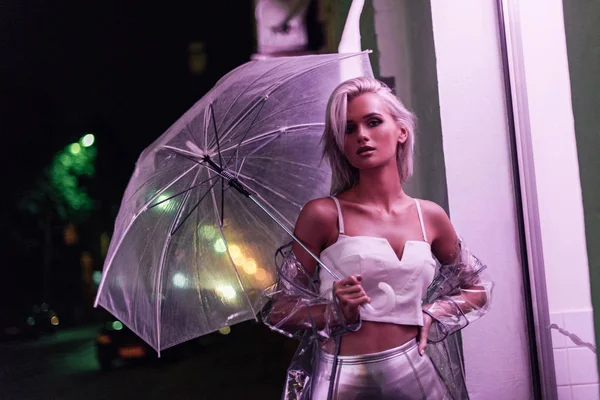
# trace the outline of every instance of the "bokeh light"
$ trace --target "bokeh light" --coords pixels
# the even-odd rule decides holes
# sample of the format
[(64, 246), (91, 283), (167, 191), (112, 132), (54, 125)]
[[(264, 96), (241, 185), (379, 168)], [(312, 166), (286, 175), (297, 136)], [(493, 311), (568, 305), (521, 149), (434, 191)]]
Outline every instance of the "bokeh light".
[(220, 329), (219, 328), (219, 332), (223, 335), (227, 335), (230, 334), (231, 330), (232, 329), (228, 326), (227, 326), (225, 327), (224, 327)]
[(99, 285), (101, 281), (102, 276), (102, 272), (100, 271), (94, 271), (92, 275), (93, 282), (97, 285)]
[(79, 154), (81, 151), (81, 145), (78, 143), (72, 143), (69, 147), (69, 151), (73, 154)]
[(174, 199), (170, 199), (171, 196), (167, 194), (161, 194), (156, 200), (155, 207), (160, 209), (161, 210), (166, 211), (170, 209)]
[(203, 225), (198, 228), (198, 234), (202, 237), (209, 240), (213, 239), (216, 235), (217, 231), (215, 227), (210, 225)]
[(189, 280), (188, 279), (184, 274), (177, 272), (179, 273), (175, 273), (172, 279), (172, 282), (174, 286), (180, 288), (184, 288), (188, 287)]
[(242, 255), (242, 253), (238, 245), (230, 245), (229, 248), (229, 252), (232, 258)]
[(267, 279), (268, 277), (268, 273), (262, 268), (258, 268), (256, 271), (256, 272), (255, 276), (258, 281), (261, 282)]
[(219, 253), (223, 253), (226, 252), (227, 248), (223, 239), (221, 238), (220, 238), (216, 240), (214, 244), (214, 250)]
[(222, 297), (226, 300), (232, 300), (236, 298), (236, 292), (234, 288), (228, 285), (223, 285), (225, 286), (220, 286), (216, 288), (216, 292)]
[(243, 266), (246, 261), (246, 259), (243, 254), (241, 254), (235, 257), (232, 256), (232, 259), (235, 265), (239, 267)]
[(80, 142), (83, 147), (89, 147), (93, 145), (95, 141), (95, 137), (94, 135), (90, 133), (91, 134), (87, 134), (81, 138)]
[(254, 275), (257, 271), (257, 265), (254, 259), (250, 258), (248, 259), (247, 259), (243, 265), (243, 268), (245, 273), (250, 275)]

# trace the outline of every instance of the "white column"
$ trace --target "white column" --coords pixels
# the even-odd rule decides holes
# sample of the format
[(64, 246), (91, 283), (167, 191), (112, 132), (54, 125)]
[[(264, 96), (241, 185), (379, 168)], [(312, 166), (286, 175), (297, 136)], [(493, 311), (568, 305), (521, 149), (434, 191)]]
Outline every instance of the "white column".
[[(562, 0), (529, 0), (525, 2), (515, 2), (519, 9), (525, 80), (520, 86), (527, 92), (527, 103), (535, 170), (541, 234), (551, 322), (591, 344), (595, 344), (582, 197), (571, 97), (571, 90), (564, 25), (563, 4)], [(598, 399), (598, 378), (596, 356), (588, 347), (580, 346), (553, 329), (554, 358), (559, 398), (570, 399), (589, 398), (586, 393), (594, 393)]]
[(437, 68), (441, 121), (450, 213), (454, 224), (472, 249), (487, 263), (496, 284), (491, 312), (481, 320), (463, 330), (467, 382), (472, 399), (529, 399), (533, 397), (527, 344), (522, 267), (519, 260), (516, 209), (511, 167), (505, 96), (495, 0), (466, 0), (460, 1), (432, 0), (431, 5)]

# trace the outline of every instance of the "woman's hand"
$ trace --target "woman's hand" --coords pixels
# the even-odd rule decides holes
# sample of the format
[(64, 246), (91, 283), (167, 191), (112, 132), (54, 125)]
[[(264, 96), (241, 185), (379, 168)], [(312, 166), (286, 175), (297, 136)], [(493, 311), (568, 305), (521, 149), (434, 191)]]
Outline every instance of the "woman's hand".
[(334, 283), (333, 288), (333, 293), (337, 298), (340, 311), (346, 323), (350, 324), (357, 321), (360, 313), (359, 308), (361, 305), (369, 303), (371, 300), (361, 286), (362, 276), (358, 275), (352, 275)]
[(428, 313), (423, 312), (423, 326), (419, 328), (418, 341), (418, 351), (421, 356), (423, 355), (427, 346), (428, 340), (428, 336), (429, 330), (433, 322), (432, 318)]

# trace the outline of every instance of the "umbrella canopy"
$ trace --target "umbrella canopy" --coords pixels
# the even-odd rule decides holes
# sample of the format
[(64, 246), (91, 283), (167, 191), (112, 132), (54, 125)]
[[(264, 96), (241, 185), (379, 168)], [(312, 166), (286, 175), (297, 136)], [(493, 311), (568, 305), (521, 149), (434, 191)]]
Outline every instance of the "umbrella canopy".
[(320, 141), (324, 126), (326, 103), (333, 89), (345, 79), (372, 74), (367, 52), (351, 54), (335, 54), (277, 58), (246, 63), (226, 75), (200, 100), (171, 127), (142, 153), (124, 195), (105, 263), (95, 304), (104, 307), (158, 351), (229, 325), (255, 318), (262, 306), (260, 293), (274, 282), (276, 274), (273, 258), (277, 248), (287, 240), (302, 206), (308, 200), (329, 194), (330, 170), (322, 160)]

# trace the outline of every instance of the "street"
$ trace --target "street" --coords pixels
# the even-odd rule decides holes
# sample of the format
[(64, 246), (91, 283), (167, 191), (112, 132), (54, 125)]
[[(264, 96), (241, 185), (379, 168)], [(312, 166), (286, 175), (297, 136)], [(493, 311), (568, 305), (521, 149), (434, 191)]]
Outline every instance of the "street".
[(292, 354), (295, 343), (269, 331), (262, 325), (251, 322), (232, 327), (231, 334), (205, 343), (199, 350), (174, 361), (152, 361), (137, 365), (124, 365), (107, 372), (100, 372), (96, 357), (95, 340), (98, 330), (97, 326), (60, 331), (53, 336), (41, 338), (36, 341), (16, 343), (0, 343), (0, 399), (83, 399), (87, 400), (112, 399), (276, 399), (280, 397), (286, 368)]

